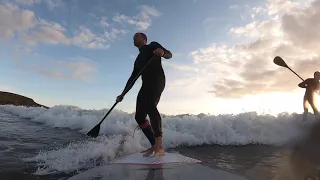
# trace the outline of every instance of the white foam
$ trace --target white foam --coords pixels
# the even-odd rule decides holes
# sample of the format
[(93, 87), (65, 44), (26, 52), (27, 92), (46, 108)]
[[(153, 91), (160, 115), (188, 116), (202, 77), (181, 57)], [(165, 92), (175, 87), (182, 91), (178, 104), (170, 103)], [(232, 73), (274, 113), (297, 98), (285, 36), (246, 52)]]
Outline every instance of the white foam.
[[(80, 142), (71, 143), (64, 147), (58, 148), (54, 150), (48, 151), (40, 151), (38, 155), (31, 158), (26, 158), (22, 160), (29, 162), (36, 161), (38, 164), (38, 170), (34, 173), (38, 175), (53, 174), (63, 172), (69, 172), (80, 169), (94, 167), (99, 164), (103, 164), (123, 155), (130, 154), (138, 151), (144, 148), (134, 139), (130, 136), (114, 135), (116, 136), (105, 137), (107, 136), (101, 136), (93, 140), (89, 140)], [(123, 151), (119, 151), (119, 145), (123, 139), (124, 140)]]
[[(301, 122), (302, 115), (292, 114), (281, 114), (276, 117), (269, 115), (258, 115), (255, 113), (244, 113), (236, 115), (205, 116), (201, 119), (195, 116), (186, 116), (182, 118), (169, 116), (163, 119), (164, 148), (172, 148), (182, 145), (191, 146), (207, 144), (234, 145), (258, 144), (271, 145), (282, 145), (291, 142), (304, 134), (306, 130), (314, 120), (313, 116), (310, 114), (308, 122)], [(108, 137), (103, 136), (93, 139), (72, 143), (67, 146), (48, 151), (40, 151), (36, 157), (27, 160), (37, 161), (39, 164), (38, 174), (46, 174), (60, 172), (67, 172), (87, 167), (95, 164), (95, 160), (109, 161), (115, 158), (119, 147), (119, 143), (122, 139), (121, 134), (127, 133), (132, 135), (134, 130), (137, 125), (133, 115), (114, 109), (109, 115), (101, 126), (100, 135), (108, 135)], [(39, 108), (29, 108), (4, 105), (0, 109), (11, 113), (23, 118), (27, 118), (32, 121), (38, 122), (48, 126), (73, 129), (78, 131), (84, 135), (98, 123), (109, 109), (97, 110), (86, 110), (71, 106), (56, 106), (49, 109)], [(122, 153), (125, 155), (136, 152), (148, 147), (148, 140), (143, 136), (142, 131), (135, 131), (134, 138), (127, 136), (132, 139), (125, 141)]]

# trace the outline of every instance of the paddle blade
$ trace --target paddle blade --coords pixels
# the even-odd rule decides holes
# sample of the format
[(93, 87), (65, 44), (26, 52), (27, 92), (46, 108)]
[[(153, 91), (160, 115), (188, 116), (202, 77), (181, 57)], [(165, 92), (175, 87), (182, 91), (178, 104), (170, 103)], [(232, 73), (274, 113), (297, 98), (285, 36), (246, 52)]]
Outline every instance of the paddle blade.
[(280, 66), (288, 68), (287, 64), (286, 64), (282, 58), (278, 56), (276, 56), (273, 61), (274, 63)]
[(87, 135), (95, 138), (99, 135), (100, 127), (100, 123), (98, 124), (92, 129), (87, 133)]

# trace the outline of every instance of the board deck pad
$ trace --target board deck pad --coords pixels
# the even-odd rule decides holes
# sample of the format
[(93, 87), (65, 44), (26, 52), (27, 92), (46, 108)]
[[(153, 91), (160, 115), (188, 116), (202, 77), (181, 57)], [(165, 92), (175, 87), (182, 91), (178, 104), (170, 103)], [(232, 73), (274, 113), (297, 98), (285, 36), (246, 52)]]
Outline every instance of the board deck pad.
[(166, 152), (164, 156), (158, 156), (150, 155), (149, 157), (145, 157), (144, 158), (143, 153), (138, 152), (133, 154), (132, 154), (116, 159), (109, 163), (118, 164), (126, 164), (151, 165), (161, 164), (178, 163), (198, 163), (202, 161), (195, 159), (181, 155), (182, 154), (172, 153), (168, 153)]

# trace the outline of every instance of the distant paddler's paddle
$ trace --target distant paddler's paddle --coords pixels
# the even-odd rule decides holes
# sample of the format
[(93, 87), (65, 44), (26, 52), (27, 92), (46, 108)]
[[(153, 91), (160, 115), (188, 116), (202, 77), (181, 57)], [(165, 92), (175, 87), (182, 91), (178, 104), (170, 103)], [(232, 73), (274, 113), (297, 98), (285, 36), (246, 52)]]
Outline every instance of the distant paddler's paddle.
[(300, 78), (303, 82), (304, 80), (304, 79), (300, 77), (297, 73), (290, 68), (280, 56), (276, 56), (273, 61), (274, 63), (280, 66), (287, 68)]

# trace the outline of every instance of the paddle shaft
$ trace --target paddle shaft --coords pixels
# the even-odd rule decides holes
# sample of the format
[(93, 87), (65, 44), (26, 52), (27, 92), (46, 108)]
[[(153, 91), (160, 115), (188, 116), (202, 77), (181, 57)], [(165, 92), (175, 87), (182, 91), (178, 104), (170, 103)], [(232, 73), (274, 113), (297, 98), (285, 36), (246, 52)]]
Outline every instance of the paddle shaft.
[[(129, 85), (127, 88), (129, 88), (136, 80), (140, 75), (142, 72), (147, 66), (156, 56), (155, 54), (147, 63), (139, 72), (134, 79)], [(104, 120), (110, 113), (118, 103), (119, 102), (115, 102), (113, 106), (111, 108), (99, 123), (100, 125)], [(127, 89), (123, 90), (126, 92)], [(124, 96), (126, 94), (125, 92)]]
[(274, 59), (274, 63), (277, 65), (287, 68), (291, 71), (303, 81), (305, 80), (301, 77), (294, 71), (290, 68), (280, 56), (276, 56)]
[(289, 67), (288, 66), (286, 67), (290, 70), (296, 75), (303, 81), (305, 80), (301, 77), (294, 71)]

